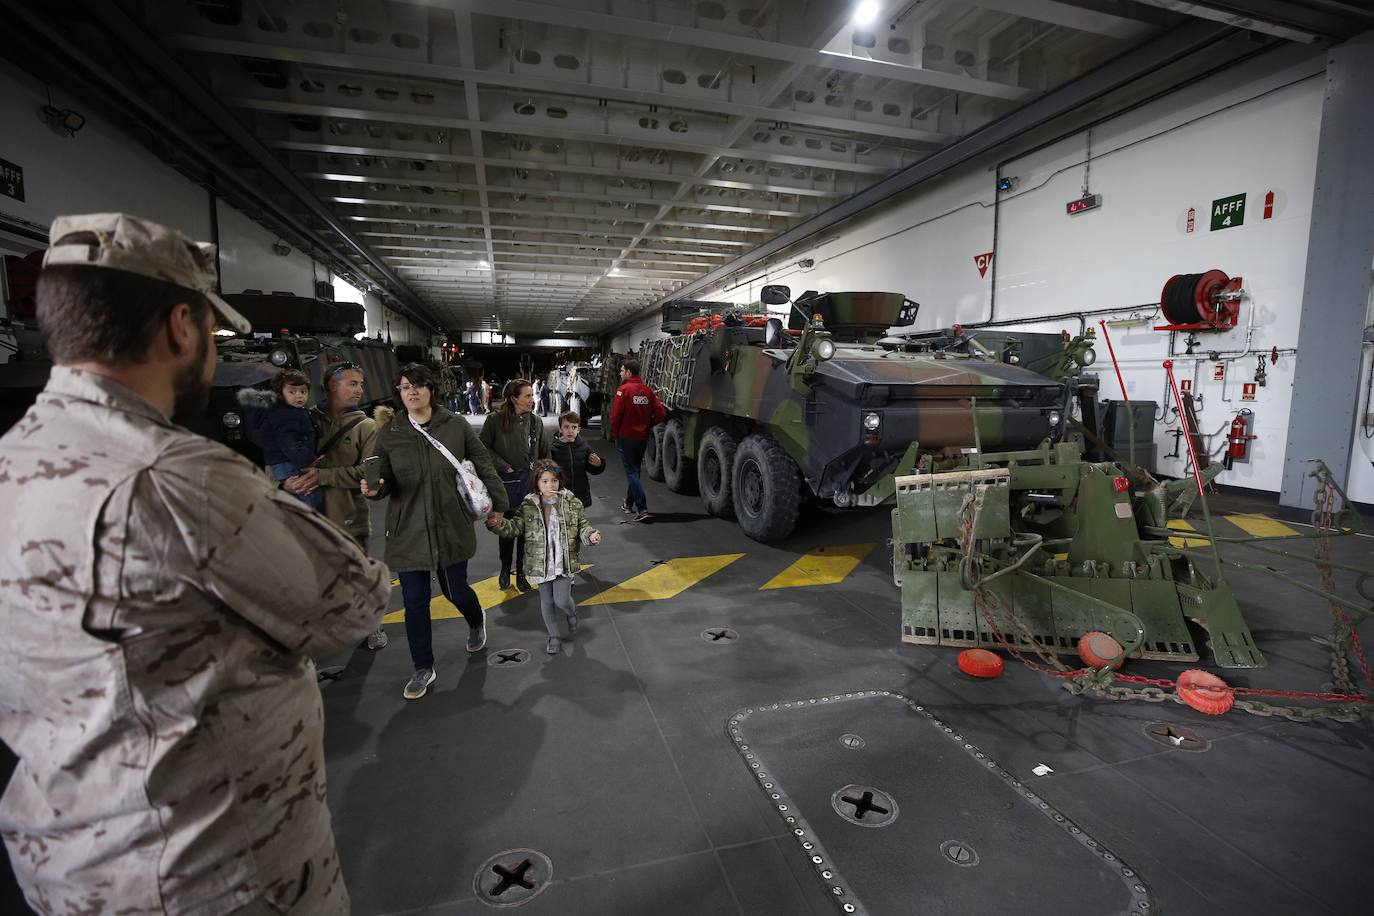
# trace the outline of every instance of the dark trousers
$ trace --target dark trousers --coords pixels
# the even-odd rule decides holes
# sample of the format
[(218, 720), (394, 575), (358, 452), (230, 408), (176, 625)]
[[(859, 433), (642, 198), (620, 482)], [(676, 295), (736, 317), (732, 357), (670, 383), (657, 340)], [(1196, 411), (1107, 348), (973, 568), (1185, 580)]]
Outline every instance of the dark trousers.
[(513, 570), (523, 576), (523, 562), (525, 554), (524, 537), (509, 538), (499, 537), (498, 544), (500, 563), (502, 572), (509, 572)]
[(478, 597), (467, 582), (467, 560), (432, 573), (428, 571), (407, 571), (397, 573), (403, 597), (406, 632), (413, 664), (416, 669), (433, 668), (432, 631), (430, 608), (431, 589), (430, 576), (437, 575), (442, 594), (460, 611), (470, 627), (475, 630), (484, 626), (484, 615)]
[(631, 508), (641, 511), (647, 511), (647, 497), (641, 482), (641, 468), (647, 445), (647, 440), (639, 440), (622, 437), (617, 440), (617, 447), (627, 479), (627, 493), (625, 501)]

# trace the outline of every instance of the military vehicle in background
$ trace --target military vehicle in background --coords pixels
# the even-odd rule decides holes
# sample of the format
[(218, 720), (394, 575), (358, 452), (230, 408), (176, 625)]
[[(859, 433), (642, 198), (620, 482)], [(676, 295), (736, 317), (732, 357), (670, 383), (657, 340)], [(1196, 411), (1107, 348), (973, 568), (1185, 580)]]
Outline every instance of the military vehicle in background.
[(909, 474), (923, 455), (949, 463), (969, 449), (1022, 449), (1063, 435), (1067, 379), (1081, 370), (1091, 350), (1090, 340), (1065, 341), (1057, 335), (1023, 335), (1057, 359), (1057, 378), (1020, 366), (1021, 349), (987, 352), (950, 332), (946, 342), (887, 337), (888, 328), (913, 325), (919, 305), (898, 292), (807, 292), (792, 304), (788, 322), (766, 313), (766, 307), (790, 302), (788, 287), (768, 286), (762, 292), (762, 310), (699, 311), (676, 335), (644, 343), (639, 355), (643, 374), (670, 412), (650, 441), (645, 469), (676, 493), (699, 492), (708, 513), (735, 518), (748, 536), (764, 542), (785, 538), (794, 530), (803, 498), (826, 499), (841, 507), (880, 505), (895, 498), (894, 474)]
[(547, 395), (550, 415), (556, 416), (567, 411), (577, 412), (582, 418), (584, 426), (590, 425), (588, 421), (600, 414), (616, 387), (606, 390), (603, 359), (599, 354), (590, 361), (570, 361), (555, 367), (547, 376)]

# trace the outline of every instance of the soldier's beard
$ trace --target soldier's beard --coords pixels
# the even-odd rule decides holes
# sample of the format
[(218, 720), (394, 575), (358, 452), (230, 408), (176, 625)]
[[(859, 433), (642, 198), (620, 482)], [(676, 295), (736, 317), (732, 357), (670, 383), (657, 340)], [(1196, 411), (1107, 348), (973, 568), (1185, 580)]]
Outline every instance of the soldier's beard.
[(178, 373), (174, 380), (175, 389), (172, 421), (178, 423), (183, 423), (201, 416), (208, 409), (212, 384), (203, 375), (210, 344), (209, 334), (201, 336), (194, 359)]

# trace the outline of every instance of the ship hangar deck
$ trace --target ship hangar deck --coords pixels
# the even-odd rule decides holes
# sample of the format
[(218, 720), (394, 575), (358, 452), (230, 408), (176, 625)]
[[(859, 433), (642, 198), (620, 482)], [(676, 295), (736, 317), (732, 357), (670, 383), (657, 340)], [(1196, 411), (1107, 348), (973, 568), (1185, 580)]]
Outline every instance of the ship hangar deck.
[[(839, 913), (1366, 913), (1374, 882), (1366, 860), (1374, 846), (1374, 732), (1365, 724), (1301, 723), (1240, 712), (1210, 718), (1179, 704), (1102, 700), (1072, 695), (1051, 679), (1011, 662), (998, 680), (975, 680), (956, 669), (956, 649), (899, 643), (899, 594), (891, 581), (888, 512), (812, 509), (788, 541), (767, 546), (746, 539), (734, 523), (705, 516), (698, 500), (647, 481), (653, 521), (633, 524), (618, 510), (624, 478), (611, 446), (593, 438), (611, 466), (594, 484), (590, 518), (606, 535), (575, 588), (583, 627), (558, 656), (547, 656), (537, 598), (496, 589), (496, 539), (483, 534), (471, 577), (488, 609), (488, 649), (470, 657), (463, 649), (467, 628), (441, 597), (434, 602), (437, 681), (418, 702), (400, 697), (411, 668), (399, 613), (389, 618), (390, 646), (376, 653), (359, 648), (320, 662), (344, 667), (340, 679), (323, 682), (330, 809), (355, 915), (476, 914), (515, 905), (521, 913), (792, 916)], [(1329, 615), (1321, 600), (1263, 577), (1229, 577), (1269, 667), (1221, 672), (1230, 685), (1317, 691), (1332, 680), (1325, 649)], [(1212, 500), (1218, 534), (1281, 533), (1272, 504), (1226, 494)], [(1335, 560), (1374, 569), (1374, 538), (1337, 539)], [(1131, 672), (1172, 677), (1188, 665), (1135, 661)], [(877, 789), (863, 827), (850, 803)], [(1174, 741), (1146, 733), (1173, 725)], [(1316, 582), (1310, 566), (1290, 569)]]

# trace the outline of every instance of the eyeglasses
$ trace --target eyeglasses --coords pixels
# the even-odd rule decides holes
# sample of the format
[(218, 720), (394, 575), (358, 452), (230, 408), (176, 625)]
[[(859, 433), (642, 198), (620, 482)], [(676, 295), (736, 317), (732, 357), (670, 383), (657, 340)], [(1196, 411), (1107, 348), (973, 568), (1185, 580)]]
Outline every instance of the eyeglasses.
[(407, 382), (396, 386), (396, 390), (404, 393), (429, 388), (425, 385), (415, 385)]

